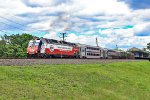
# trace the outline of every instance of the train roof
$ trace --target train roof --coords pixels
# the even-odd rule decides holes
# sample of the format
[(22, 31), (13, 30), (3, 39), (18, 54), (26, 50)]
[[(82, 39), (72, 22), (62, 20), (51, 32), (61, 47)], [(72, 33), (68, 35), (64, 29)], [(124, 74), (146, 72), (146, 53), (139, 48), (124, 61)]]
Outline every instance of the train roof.
[(61, 44), (72, 46), (76, 46), (76, 44), (74, 43), (64, 41), (54, 40), (56, 39), (51, 39), (41, 38), (43, 39), (48, 43)]
[[(48, 43), (61, 44), (72, 46), (83, 46), (97, 48), (101, 48), (103, 47), (97, 46), (88, 45), (86, 44), (74, 43), (63, 41), (61, 41), (53, 39), (41, 38), (42, 39), (46, 41)], [(108, 48), (104, 48), (102, 49), (106, 49)]]
[[(82, 46), (89, 47), (101, 48), (103, 47), (97, 46), (95, 46), (84, 44), (77, 43), (78, 46)], [(106, 48), (105, 47), (105, 49), (106, 49)]]

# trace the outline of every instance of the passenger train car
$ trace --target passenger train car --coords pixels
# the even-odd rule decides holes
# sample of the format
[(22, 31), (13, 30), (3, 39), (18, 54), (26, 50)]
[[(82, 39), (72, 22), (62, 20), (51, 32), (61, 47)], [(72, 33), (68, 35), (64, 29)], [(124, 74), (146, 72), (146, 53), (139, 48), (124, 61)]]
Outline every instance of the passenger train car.
[(100, 47), (87, 45), (82, 44), (78, 44), (79, 49), (80, 48), (79, 52), (80, 58), (107, 58), (107, 50)]

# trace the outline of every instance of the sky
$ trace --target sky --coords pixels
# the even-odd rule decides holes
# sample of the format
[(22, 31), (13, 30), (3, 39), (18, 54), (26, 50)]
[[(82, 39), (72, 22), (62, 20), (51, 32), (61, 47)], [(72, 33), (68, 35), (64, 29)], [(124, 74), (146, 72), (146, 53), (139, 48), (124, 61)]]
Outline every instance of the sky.
[(66, 37), (66, 41), (71, 42), (92, 45), (96, 45), (95, 39), (97, 36), (98, 40), (99, 46), (112, 49), (118, 46), (118, 48), (126, 50), (132, 47), (144, 48), (150, 41), (150, 0), (0, 0), (0, 35), (6, 34), (10, 35), (20, 33), (28, 33), (37, 36), (47, 38), (60, 40), (60, 34), (58, 33), (66, 32), (68, 36)]

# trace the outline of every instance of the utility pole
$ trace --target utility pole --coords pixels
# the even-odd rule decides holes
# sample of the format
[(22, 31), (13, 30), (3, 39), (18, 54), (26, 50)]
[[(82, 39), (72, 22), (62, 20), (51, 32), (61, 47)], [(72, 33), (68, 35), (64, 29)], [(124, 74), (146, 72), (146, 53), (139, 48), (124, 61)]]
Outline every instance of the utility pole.
[(116, 43), (116, 50), (118, 50), (118, 45)]
[(96, 44), (98, 48), (98, 40), (96, 36)]
[(66, 36), (67, 37), (66, 33), (67, 35), (66, 31), (65, 33), (60, 33), (60, 35), (63, 35), (59, 37), (62, 38), (64, 42), (65, 40)]

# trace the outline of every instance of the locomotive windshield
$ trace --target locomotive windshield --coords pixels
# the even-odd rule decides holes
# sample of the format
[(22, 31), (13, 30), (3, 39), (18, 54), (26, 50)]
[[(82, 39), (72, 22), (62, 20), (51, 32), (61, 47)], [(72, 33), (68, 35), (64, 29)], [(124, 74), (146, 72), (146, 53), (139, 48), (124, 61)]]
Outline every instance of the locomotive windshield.
[(33, 46), (38, 46), (40, 42), (38, 41), (30, 41), (28, 45), (28, 47)]

